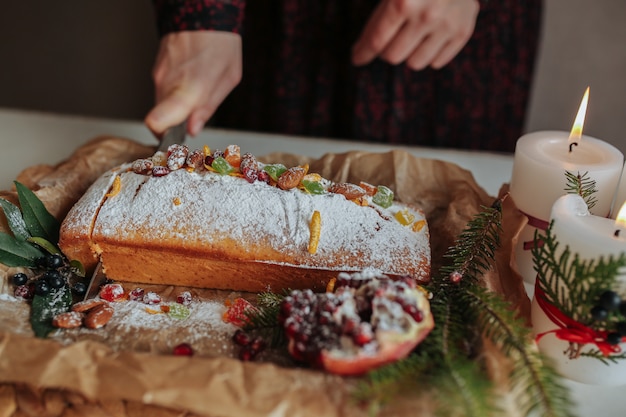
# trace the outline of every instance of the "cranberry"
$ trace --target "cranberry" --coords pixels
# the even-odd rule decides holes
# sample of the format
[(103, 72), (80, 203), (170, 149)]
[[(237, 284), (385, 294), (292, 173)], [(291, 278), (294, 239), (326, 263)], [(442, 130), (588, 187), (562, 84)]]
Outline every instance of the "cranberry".
[(243, 361), (252, 361), (256, 358), (257, 352), (256, 352), (249, 346), (243, 346), (239, 352), (239, 359)]
[(177, 356), (193, 356), (194, 352), (193, 353), (193, 349), (190, 344), (186, 343), (182, 343), (176, 346), (175, 346), (173, 350), (173, 354)]

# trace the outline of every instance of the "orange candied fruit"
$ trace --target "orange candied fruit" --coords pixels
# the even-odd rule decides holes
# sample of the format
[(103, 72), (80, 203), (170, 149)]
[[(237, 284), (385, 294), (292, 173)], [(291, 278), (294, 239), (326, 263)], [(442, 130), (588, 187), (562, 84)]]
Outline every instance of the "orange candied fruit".
[(106, 197), (113, 197), (117, 195), (120, 192), (121, 188), (121, 179), (119, 175), (116, 175), (116, 176), (113, 182), (111, 189), (105, 196)]

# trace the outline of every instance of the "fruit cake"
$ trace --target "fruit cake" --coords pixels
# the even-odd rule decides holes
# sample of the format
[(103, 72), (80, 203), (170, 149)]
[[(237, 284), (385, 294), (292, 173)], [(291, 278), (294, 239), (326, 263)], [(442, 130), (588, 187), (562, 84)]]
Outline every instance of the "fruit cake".
[(308, 171), (308, 166), (287, 167), (281, 164), (263, 164), (249, 153), (241, 154), (239, 146), (231, 145), (224, 150), (190, 149), (183, 145), (173, 145), (166, 151), (110, 170), (99, 178), (69, 212), (62, 224), (59, 245), (67, 257), (81, 261), (89, 272), (100, 260), (108, 279), (145, 283), (168, 284), (257, 292), (266, 290), (305, 289), (323, 290), (329, 281), (339, 273), (372, 270), (392, 276), (410, 276), (420, 282), (428, 281), (430, 274), (429, 228), (420, 208), (394, 201), (392, 190), (383, 185), (336, 183)]

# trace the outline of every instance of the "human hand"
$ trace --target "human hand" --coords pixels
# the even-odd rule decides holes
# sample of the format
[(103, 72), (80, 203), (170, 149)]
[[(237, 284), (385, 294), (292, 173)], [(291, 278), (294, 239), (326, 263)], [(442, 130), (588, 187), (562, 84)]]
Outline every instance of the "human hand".
[(378, 57), (394, 65), (404, 62), (413, 70), (419, 70), (426, 67), (441, 68), (453, 59), (468, 41), (473, 33), (479, 9), (478, 0), (382, 0), (370, 17), (352, 51), (352, 61), (355, 66), (364, 65)]
[(156, 95), (156, 104), (147, 115), (144, 121), (150, 130), (158, 134), (187, 119), (188, 133), (193, 136), (199, 133), (204, 125), (224, 99), (241, 80), (242, 68), (242, 56), (241, 37), (235, 33), (216, 31), (184, 31), (166, 35), (161, 41), (153, 72)]

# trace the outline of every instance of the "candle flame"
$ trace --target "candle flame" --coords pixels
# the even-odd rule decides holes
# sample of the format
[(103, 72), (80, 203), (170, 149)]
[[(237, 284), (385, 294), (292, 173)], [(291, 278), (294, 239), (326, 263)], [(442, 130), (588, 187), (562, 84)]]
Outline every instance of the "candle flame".
[(626, 202), (625, 202), (619, 211), (615, 221), (615, 225), (616, 229), (626, 229)]
[(590, 89), (591, 88), (587, 87), (582, 99), (569, 137), (569, 141), (570, 145), (579, 142), (582, 136), (583, 127), (586, 113), (589, 95)]

